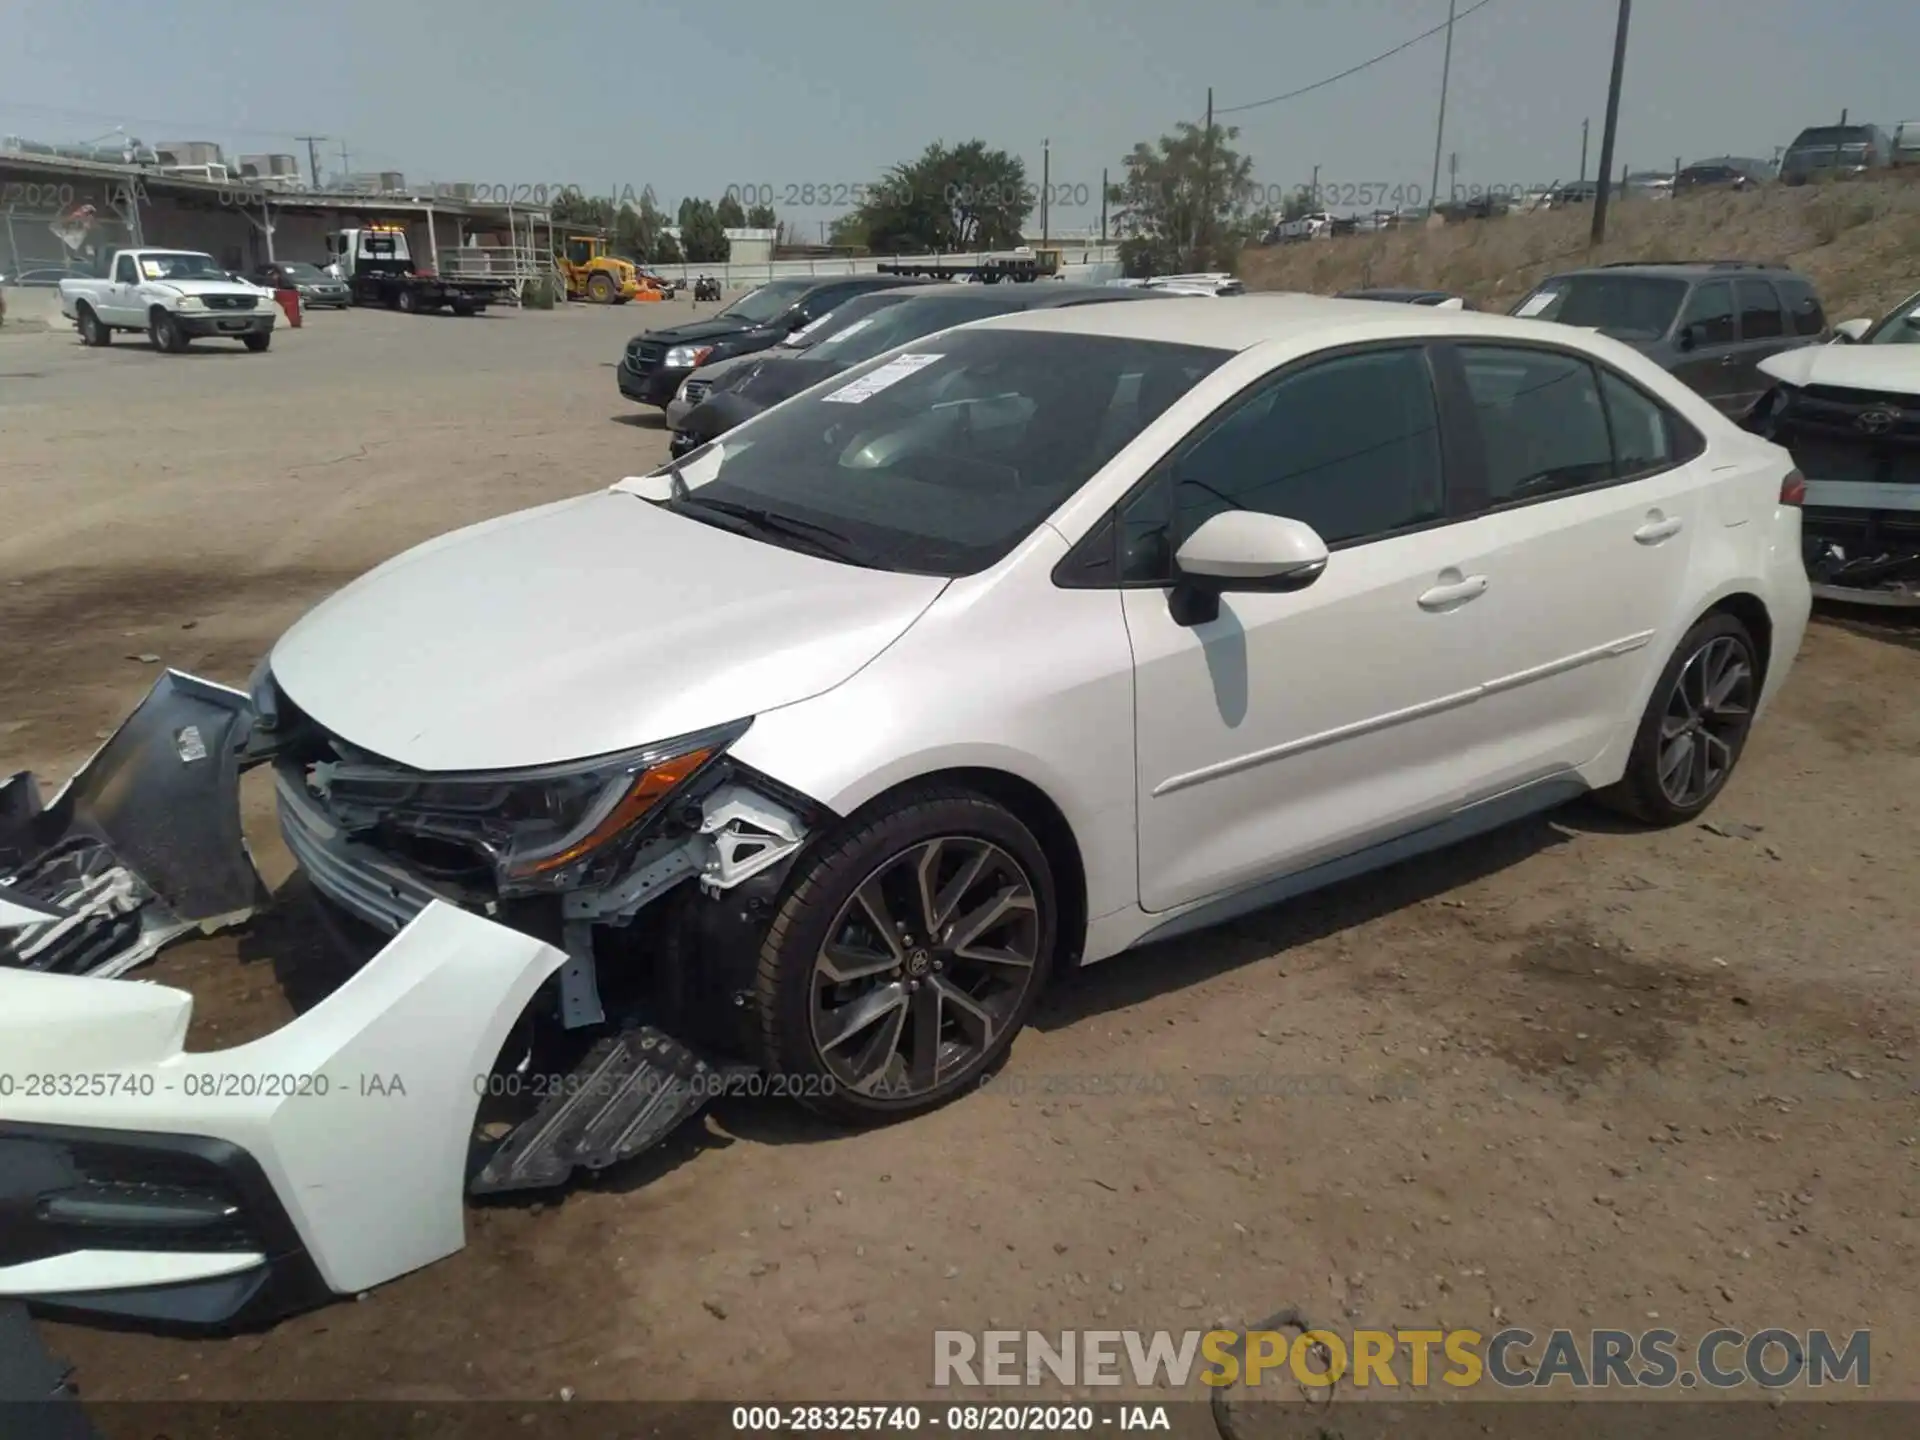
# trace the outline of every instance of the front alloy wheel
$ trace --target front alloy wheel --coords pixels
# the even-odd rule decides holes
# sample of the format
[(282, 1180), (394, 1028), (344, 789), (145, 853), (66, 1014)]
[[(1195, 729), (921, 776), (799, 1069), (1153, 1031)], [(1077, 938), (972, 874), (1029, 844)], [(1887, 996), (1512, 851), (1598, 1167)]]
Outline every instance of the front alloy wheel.
[(1004, 1057), (1038, 997), (1049, 968), (1056, 930), (1053, 880), (1044, 851), (1020, 819), (986, 797), (962, 790), (931, 787), (905, 795), (802, 864), (763, 944), (759, 989), (767, 1068), (783, 1079), (783, 1091), (839, 1118), (870, 1122), (931, 1109), (976, 1082)]

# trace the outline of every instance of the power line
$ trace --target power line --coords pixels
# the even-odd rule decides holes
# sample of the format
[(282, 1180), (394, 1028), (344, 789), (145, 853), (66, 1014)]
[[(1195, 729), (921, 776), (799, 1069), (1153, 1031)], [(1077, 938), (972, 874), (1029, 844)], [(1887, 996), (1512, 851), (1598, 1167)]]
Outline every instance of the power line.
[(1232, 114), (1284, 102), (1328, 86), (1372, 67), (1405, 51), (1425, 40), (1449, 30), (1450, 26), (1490, 4), (1493, 0), (1477, 0), (1448, 21), (1424, 31), (1389, 50), (1327, 78), (1282, 94), (1265, 99), (1233, 106), (1220, 107), (1216, 114)]

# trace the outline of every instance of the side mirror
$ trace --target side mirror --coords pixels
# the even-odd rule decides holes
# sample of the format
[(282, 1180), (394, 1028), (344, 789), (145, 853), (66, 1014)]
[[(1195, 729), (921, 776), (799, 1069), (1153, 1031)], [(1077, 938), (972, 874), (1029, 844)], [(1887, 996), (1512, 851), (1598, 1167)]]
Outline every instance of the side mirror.
[(1218, 596), (1231, 592), (1286, 593), (1314, 584), (1328, 565), (1328, 549), (1319, 535), (1303, 522), (1253, 511), (1238, 510), (1219, 513), (1201, 524), (1174, 554), (1175, 582), (1172, 598), (1176, 621), (1184, 625), (1201, 624), (1218, 617)]
[[(1871, 328), (1873, 323), (1870, 319), (1856, 318), (1842, 322), (1834, 327), (1837, 338), (1843, 343), (1855, 343), (1861, 340)], [(1911, 315), (1907, 319), (1912, 323), (1915, 317)]]

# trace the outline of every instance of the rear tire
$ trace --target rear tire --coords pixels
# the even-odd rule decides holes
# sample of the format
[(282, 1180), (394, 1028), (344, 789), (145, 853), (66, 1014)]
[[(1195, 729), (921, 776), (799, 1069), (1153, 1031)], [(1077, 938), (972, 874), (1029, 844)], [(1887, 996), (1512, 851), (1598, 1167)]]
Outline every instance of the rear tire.
[(1661, 674), (1641, 720), (1622, 780), (1595, 795), (1603, 804), (1653, 826), (1672, 827), (1698, 818), (1723, 790), (1745, 748), (1760, 690), (1760, 671), (1756, 648), (1747, 627), (1729, 613), (1706, 615), (1688, 631)]
[(248, 333), (241, 337), (245, 348), (251, 352), (258, 353), (268, 350), (271, 342), (271, 332)]
[(163, 353), (178, 354), (188, 349), (189, 339), (175, 317), (163, 310), (157, 308), (150, 313), (149, 340), (155, 349)]
[(401, 289), (397, 295), (397, 306), (402, 312), (410, 314), (418, 313), (421, 307), (418, 293), (411, 289)]
[(936, 1108), (977, 1083), (1003, 1061), (1045, 986), (1056, 938), (1058, 912), (1051, 868), (1036, 838), (1016, 816), (982, 795), (948, 784), (907, 790), (874, 813), (857, 819), (803, 858), (763, 941), (755, 987), (762, 1028), (762, 1062), (786, 1092), (821, 1113), (855, 1124), (883, 1124)]
[(91, 347), (103, 347), (112, 343), (112, 332), (88, 305), (82, 304), (77, 309), (76, 321), (82, 344)]
[(453, 301), (451, 307), (454, 315), (464, 317), (471, 316), (477, 313), (478, 306), (466, 301)]

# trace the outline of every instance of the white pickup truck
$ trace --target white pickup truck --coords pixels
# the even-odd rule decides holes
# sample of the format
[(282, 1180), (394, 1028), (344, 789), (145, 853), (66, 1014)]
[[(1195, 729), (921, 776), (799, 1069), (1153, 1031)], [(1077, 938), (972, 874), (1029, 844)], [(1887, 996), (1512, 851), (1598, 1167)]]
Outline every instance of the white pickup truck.
[(84, 345), (109, 345), (115, 330), (146, 332), (155, 348), (171, 354), (185, 350), (194, 337), (238, 338), (251, 352), (267, 351), (278, 311), (273, 292), (231, 274), (206, 253), (141, 247), (113, 252), (98, 276), (62, 279), (59, 286), (61, 312), (75, 321)]

